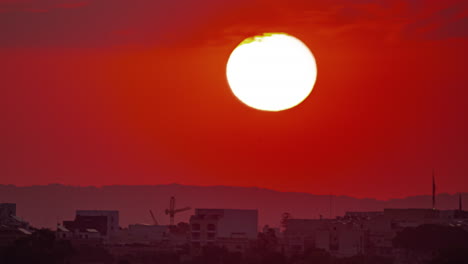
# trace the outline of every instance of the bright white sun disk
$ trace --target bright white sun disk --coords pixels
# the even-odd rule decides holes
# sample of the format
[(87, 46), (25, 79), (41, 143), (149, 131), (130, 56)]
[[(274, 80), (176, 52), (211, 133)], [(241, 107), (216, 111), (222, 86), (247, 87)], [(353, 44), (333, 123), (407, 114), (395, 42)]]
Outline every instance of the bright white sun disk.
[(305, 44), (295, 37), (282, 33), (270, 33), (246, 39), (237, 46), (231, 54), (227, 64), (226, 73), (228, 82), (233, 92), (237, 98), (247, 105), (260, 110), (273, 111), (279, 111), (291, 108), (302, 102), (311, 92), (316, 80), (317, 72), (315, 58)]

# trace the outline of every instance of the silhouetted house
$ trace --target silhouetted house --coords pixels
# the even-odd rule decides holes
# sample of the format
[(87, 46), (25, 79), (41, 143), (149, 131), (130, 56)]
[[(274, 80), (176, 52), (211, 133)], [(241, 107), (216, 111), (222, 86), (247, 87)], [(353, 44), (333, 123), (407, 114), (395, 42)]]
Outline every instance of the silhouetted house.
[[(391, 208), (385, 209), (380, 214), (374, 213), (370, 216), (366, 218), (353, 218), (358, 220), (362, 228), (366, 235), (365, 252), (368, 254), (389, 257), (393, 256), (394, 251), (392, 242), (398, 232), (402, 230), (406, 227), (415, 227), (424, 224), (440, 222), (440, 211), (426, 208)], [(353, 214), (349, 214), (349, 216), (359, 216), (359, 212), (354, 212)], [(364, 211), (361, 216), (366, 214)]]
[(362, 224), (364, 230), (367, 230), (367, 245), (365, 250), (368, 254), (388, 257), (393, 255), (393, 248), (392, 241), (396, 234), (396, 232), (393, 227), (395, 226), (391, 219), (384, 217), (384, 215), (380, 215), (382, 216), (375, 217), (366, 221), (361, 221), (361, 226)]
[(107, 218), (108, 217), (102, 216), (85, 216), (77, 215), (74, 221), (63, 221), (63, 226), (67, 229), (73, 232), (74, 232), (78, 231), (83, 232), (87, 229), (94, 229), (96, 230), (104, 237), (108, 235)]
[(287, 219), (283, 236), (283, 240), (285, 252), (289, 255), (298, 253), (302, 253), (307, 250), (316, 248), (325, 250), (337, 257), (344, 257), (362, 254), (373, 255), (384, 257), (393, 257), (396, 253), (393, 244), (393, 240), (399, 232), (409, 227), (418, 227), (422, 225), (433, 224), (443, 226), (457, 227), (468, 230), (468, 213), (460, 209), (456, 210), (442, 210), (419, 208), (407, 208), (399, 209), (384, 209), (383, 212), (346, 212), (345, 216), (334, 219)]
[(172, 226), (168, 226), (169, 229), (168, 238), (169, 245), (176, 251), (183, 251), (190, 239), (190, 224), (181, 222), (176, 225)]
[(390, 209), (384, 209), (383, 214), (369, 219), (366, 221), (360, 221), (366, 231), (367, 229), (368, 242), (366, 251), (370, 254), (389, 257), (395, 254), (392, 242), (398, 232), (400, 232), (407, 227), (417, 227), (426, 224), (433, 224), (455, 226), (464, 228), (464, 219), (468, 216), (463, 211), (457, 210), (439, 210), (423, 208), (394, 208)]
[(438, 220), (440, 215), (440, 211), (438, 210), (422, 208), (416, 208), (400, 209), (402, 208), (395, 209), (384, 209), (384, 217), (389, 220), (400, 225), (409, 226), (416, 226), (427, 223), (432, 223)]
[(305, 250), (317, 247), (316, 242), (316, 233), (320, 230), (328, 230), (329, 225), (332, 223), (332, 219), (288, 219), (286, 222), (286, 227), (283, 234), (284, 240), (285, 249), (287, 254), (292, 255), (298, 253), (303, 253)]
[(195, 255), (199, 253), (201, 248), (205, 246), (217, 246), (224, 247), (233, 252), (244, 252), (249, 246), (251, 242), (257, 238), (258, 232), (258, 210), (224, 209), (195, 209), (195, 215), (191, 216), (190, 221), (190, 238), (192, 253)]
[(24, 220), (16, 215), (16, 204), (12, 203), (1, 203), (0, 206), (0, 225), (3, 225), (15, 227), (20, 227), (29, 230), (29, 223)]
[(25, 221), (16, 215), (16, 204), (12, 203), (0, 203), (0, 247), (6, 246), (14, 242), (15, 240), (31, 235), (32, 231), (30, 227), (28, 222)]
[(16, 216), (16, 204), (12, 203), (0, 203), (0, 224), (4, 224), (9, 221), (10, 221), (11, 216)]
[(75, 212), (77, 216), (90, 217), (106, 217), (107, 221), (105, 235), (109, 240), (110, 237), (110, 239), (116, 234), (119, 229), (119, 211), (113, 210), (79, 210)]
[(359, 220), (372, 219), (379, 216), (383, 215), (383, 212), (381, 211), (365, 211), (361, 212), (357, 211), (347, 211), (349, 212), (345, 212), (344, 218), (347, 219), (355, 219)]
[(56, 239), (63, 240), (71, 240), (73, 237), (73, 233), (65, 227), (59, 224), (58, 223), (57, 227), (55, 235), (56, 235)]
[(349, 257), (365, 253), (368, 238), (367, 233), (358, 223), (350, 222), (346, 223), (338, 222), (332, 222), (326, 227), (318, 229), (315, 233), (315, 248), (323, 249), (338, 257)]
[(17, 240), (28, 236), (32, 234), (31, 231), (24, 228), (18, 227), (8, 226), (4, 225), (0, 225), (0, 248), (8, 246), (12, 244)]
[(440, 210), (440, 219), (443, 220), (450, 221), (448, 220), (464, 219), (468, 219), (468, 211), (458, 210)]
[(133, 224), (126, 228), (120, 230), (114, 242), (120, 244), (138, 244), (153, 245), (157, 245), (168, 242), (169, 232), (168, 226), (160, 225)]
[(364, 253), (367, 243), (367, 232), (358, 221), (331, 219), (287, 219), (286, 228), (283, 235), (284, 239), (285, 250), (288, 255), (300, 254), (310, 249), (322, 249), (327, 251), (333, 255), (341, 257), (346, 257)]
[(78, 210), (76, 213), (75, 219), (71, 221), (63, 221), (63, 226), (57, 229), (59, 239), (68, 236), (72, 239), (95, 239), (99, 235), (99, 239), (108, 244), (112, 239), (116, 239), (119, 231), (119, 215), (118, 211), (107, 211), (93, 210), (89, 211), (83, 210)]
[(59, 240), (67, 240), (71, 242), (73, 246), (80, 246), (84, 245), (91, 246), (97, 246), (103, 244), (103, 238), (99, 231), (93, 228), (75, 229), (72, 231), (63, 226), (59, 225), (56, 231), (56, 238)]

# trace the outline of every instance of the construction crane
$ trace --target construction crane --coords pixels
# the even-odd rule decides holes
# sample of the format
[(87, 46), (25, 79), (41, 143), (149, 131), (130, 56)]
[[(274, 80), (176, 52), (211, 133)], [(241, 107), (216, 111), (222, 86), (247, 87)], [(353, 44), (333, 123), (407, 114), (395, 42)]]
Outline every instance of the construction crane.
[(189, 210), (192, 208), (190, 207), (186, 207), (178, 209), (175, 209), (175, 198), (173, 195), (170, 199), (169, 209), (167, 209), (165, 210), (165, 214), (170, 216), (170, 225), (173, 226), (174, 224), (174, 218), (175, 214), (185, 211)]
[(151, 216), (153, 220), (154, 225), (159, 225), (152, 211), (153, 210), (149, 210)]

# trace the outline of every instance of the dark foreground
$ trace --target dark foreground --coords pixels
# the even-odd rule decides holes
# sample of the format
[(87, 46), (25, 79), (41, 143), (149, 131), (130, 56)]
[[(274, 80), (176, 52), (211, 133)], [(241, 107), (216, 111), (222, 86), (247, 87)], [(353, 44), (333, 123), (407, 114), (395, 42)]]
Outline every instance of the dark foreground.
[[(434, 225), (425, 225), (414, 228), (407, 228), (398, 234), (393, 241), (394, 252), (389, 256), (379, 256), (368, 254), (342, 258), (334, 256), (323, 250), (311, 248), (292, 254), (287, 254), (281, 248), (281, 241), (273, 237), (266, 237), (260, 233), (258, 238), (246, 252), (230, 252), (225, 248), (215, 246), (203, 247), (195, 254), (188, 244), (180, 247), (176, 250), (167, 250), (153, 246), (135, 244), (131, 245), (110, 246), (106, 245), (73, 245), (70, 241), (57, 239), (53, 231), (46, 229), (37, 230), (30, 236), (19, 239), (9, 245), (2, 245), (0, 253), (0, 263), (5, 264), (42, 264), (83, 263), (126, 264), (135, 263), (148, 264), (152, 263), (165, 264), (236, 264), (240, 263), (251, 264), (301, 264), (305, 263), (324, 264), (360, 264), (423, 263), (432, 264), (439, 263), (464, 264), (468, 263), (468, 232), (460, 228)], [(126, 254), (114, 254), (119, 251), (126, 251)]]

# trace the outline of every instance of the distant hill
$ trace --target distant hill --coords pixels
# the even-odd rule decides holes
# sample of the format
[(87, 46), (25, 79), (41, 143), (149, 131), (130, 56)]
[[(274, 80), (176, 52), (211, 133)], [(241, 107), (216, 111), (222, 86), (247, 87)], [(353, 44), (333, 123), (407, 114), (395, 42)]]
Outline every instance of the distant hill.
[[(22, 217), (36, 227), (54, 227), (58, 221), (74, 219), (75, 210), (86, 209), (120, 210), (120, 226), (126, 226), (132, 223), (153, 223), (148, 210), (152, 209), (160, 224), (166, 224), (170, 221), (164, 212), (169, 203), (170, 196), (176, 196), (176, 207), (190, 206), (194, 208), (225, 208), (258, 209), (260, 226), (267, 224), (278, 227), (282, 212), (290, 212), (294, 218), (315, 218), (342, 215), (347, 211), (376, 211), (385, 208), (430, 208), (432, 200), (430, 196), (414, 196), (401, 199), (395, 199), (384, 201), (373, 199), (361, 199), (345, 196), (316, 195), (305, 193), (282, 192), (259, 188), (248, 187), (211, 186), (205, 187), (174, 184), (146, 186), (121, 186), (81, 187), (52, 184), (53, 185), (20, 187), (9, 185), (0, 185), (0, 202), (11, 202), (17, 204), (17, 215)], [(442, 209), (453, 209), (458, 208), (458, 195), (440, 194), (437, 197), (437, 208)], [(176, 215), (176, 222), (187, 221), (193, 210)]]

